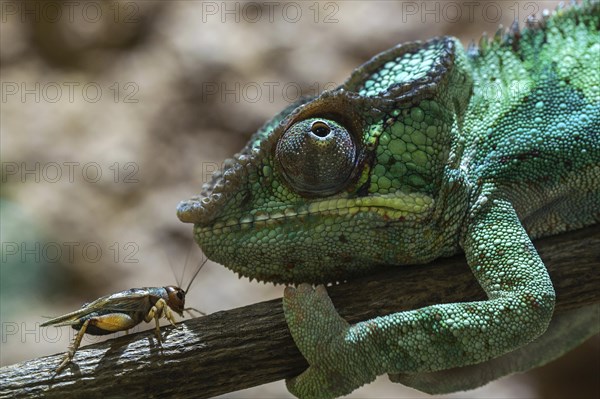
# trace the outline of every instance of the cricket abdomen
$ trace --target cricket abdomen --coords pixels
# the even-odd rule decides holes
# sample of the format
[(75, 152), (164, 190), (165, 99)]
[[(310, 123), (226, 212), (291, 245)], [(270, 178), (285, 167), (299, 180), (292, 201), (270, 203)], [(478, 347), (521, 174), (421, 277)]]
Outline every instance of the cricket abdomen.
[(144, 315), (140, 312), (130, 312), (129, 314), (121, 313), (115, 313), (107, 310), (105, 311), (94, 312), (81, 318), (78, 324), (75, 324), (71, 327), (76, 330), (80, 330), (86, 321), (90, 319), (86, 331), (87, 334), (96, 335), (106, 335), (132, 328), (143, 321)]

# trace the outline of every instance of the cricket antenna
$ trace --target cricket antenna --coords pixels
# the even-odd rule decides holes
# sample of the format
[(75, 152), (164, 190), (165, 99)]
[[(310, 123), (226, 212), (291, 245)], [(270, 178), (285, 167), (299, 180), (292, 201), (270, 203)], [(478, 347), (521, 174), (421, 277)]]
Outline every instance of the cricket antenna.
[[(185, 277), (185, 273), (188, 266), (190, 256), (194, 245), (192, 244), (188, 250), (185, 261), (183, 271), (182, 270), (180, 281), (177, 282), (179, 287), (181, 287), (181, 284), (183, 284), (183, 280)], [(193, 281), (194, 278), (191, 278), (193, 279), (189, 282)], [(184, 291), (187, 292), (187, 291), (188, 290)]]
[(178, 275), (172, 262), (168, 252), (165, 248), (162, 248), (162, 252), (168, 263), (175, 279), (177, 285), (179, 288), (183, 284), (183, 280), (185, 276), (185, 272), (187, 267), (189, 258), (192, 250), (191, 246), (187, 253), (185, 262), (184, 267), (182, 273)]
[(187, 294), (188, 293), (190, 288), (196, 277), (205, 264), (207, 263), (208, 259), (207, 257), (199, 266), (193, 276), (184, 292)]
[(165, 250), (163, 250), (165, 254), (165, 256), (168, 262), (172, 272), (175, 277), (176, 281), (178, 287), (180, 287), (182, 282), (178, 277), (175, 272), (175, 269), (171, 260)]

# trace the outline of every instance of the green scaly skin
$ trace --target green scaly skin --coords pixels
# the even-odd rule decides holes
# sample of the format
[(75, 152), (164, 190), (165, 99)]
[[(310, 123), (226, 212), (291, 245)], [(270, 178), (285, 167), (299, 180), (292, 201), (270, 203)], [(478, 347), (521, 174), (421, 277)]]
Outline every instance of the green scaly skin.
[[(434, 393), (470, 388), (490, 380), (467, 367), (460, 377), (442, 376), (446, 370), (476, 364), (483, 370), (492, 360), (506, 363), (507, 373), (520, 369), (510, 352), (527, 355), (527, 344), (546, 332), (536, 343), (543, 348), (545, 339), (563, 335), (564, 326), (577, 324), (562, 320), (561, 329), (550, 326), (556, 296), (549, 276), (530, 239), (598, 223), (600, 215), (600, 6), (590, 2), (561, 10), (520, 32), (516, 27), (465, 51), (457, 39), (448, 37), (397, 46), (364, 63), (340, 88), (286, 108), (252, 137), (247, 147), (205, 186), (202, 195), (179, 204), (178, 215), (182, 221), (194, 223), (195, 238), (208, 257), (251, 279), (288, 284), (333, 282), (372, 272), (379, 266), (421, 263), (463, 251), (475, 276), (489, 297), (487, 301), (436, 305), (390, 315), (351, 325), (339, 317), (322, 285), (314, 289), (307, 284), (285, 290), (284, 311), (295, 342), (311, 366), (305, 372), (287, 382), (291, 392), (300, 397), (333, 397), (346, 394), (384, 373), (394, 374), (393, 379)], [(566, 347), (526, 363), (530, 368), (564, 352)], [(597, 323), (571, 340), (570, 348), (598, 329)], [(589, 313), (571, 316), (588, 327)], [(431, 372), (441, 373), (433, 382), (426, 383)]]

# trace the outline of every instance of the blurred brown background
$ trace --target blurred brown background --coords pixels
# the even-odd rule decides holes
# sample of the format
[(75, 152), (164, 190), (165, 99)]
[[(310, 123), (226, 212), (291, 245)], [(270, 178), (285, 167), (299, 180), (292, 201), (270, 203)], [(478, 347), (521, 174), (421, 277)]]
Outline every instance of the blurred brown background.
[[(191, 226), (180, 223), (175, 215), (176, 203), (195, 194), (224, 159), (239, 150), (260, 124), (301, 95), (313, 95), (342, 83), (352, 70), (375, 54), (398, 43), (448, 34), (458, 36), (465, 45), (484, 31), (494, 34), (499, 24), (509, 25), (516, 16), (522, 22), (530, 13), (556, 7), (557, 2), (416, 2), (380, 1), (317, 2), (99, 1), (1, 1), (0, 58), (2, 93), (0, 118), (2, 175), (1, 208), (2, 259), (1, 270), (2, 366), (36, 357), (64, 351), (73, 335), (72, 329), (39, 328), (45, 316), (58, 316), (102, 295), (133, 287), (173, 284), (176, 279), (168, 263), (181, 275), (189, 251), (191, 269), (202, 256), (192, 242)], [(597, 338), (567, 357), (528, 374), (510, 377), (474, 391), (448, 396), (459, 398), (534, 398), (599, 397), (599, 342)], [(207, 264), (188, 296), (188, 303), (210, 313), (280, 296), (283, 288), (241, 280), (219, 264)], [(428, 396), (381, 378), (349, 397), (419, 398)], [(233, 394), (226, 397), (289, 397), (282, 381)], [(98, 340), (88, 336), (83, 345)]]

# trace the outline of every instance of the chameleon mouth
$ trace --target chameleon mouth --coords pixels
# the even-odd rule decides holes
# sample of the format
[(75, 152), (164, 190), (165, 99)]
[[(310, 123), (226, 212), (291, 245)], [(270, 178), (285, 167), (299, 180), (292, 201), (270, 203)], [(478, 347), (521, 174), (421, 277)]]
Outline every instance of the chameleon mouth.
[[(393, 194), (357, 198), (313, 199), (311, 203), (293, 207), (285, 204), (268, 210), (253, 210), (240, 217), (228, 217), (224, 215), (210, 223), (195, 223), (193, 235), (207, 257), (239, 274), (260, 281), (286, 283), (308, 282), (321, 283), (343, 280), (351, 276), (359, 275), (377, 265), (397, 263), (405, 260), (398, 258), (397, 249), (398, 235), (402, 234), (404, 227), (422, 225), (434, 210), (434, 199), (423, 194), (398, 192)], [(373, 229), (384, 229), (381, 234), (371, 234)], [(384, 228), (397, 223), (398, 228)], [(363, 246), (364, 250), (358, 251), (356, 246)]]
[(239, 218), (231, 218), (216, 221), (214, 224), (201, 226), (202, 230), (213, 232), (227, 232), (236, 227), (243, 229), (253, 227), (261, 227), (273, 224), (280, 224), (287, 220), (314, 215), (345, 216), (351, 216), (360, 213), (369, 213), (376, 214), (389, 221), (413, 219), (428, 213), (433, 208), (434, 200), (430, 197), (421, 193), (399, 193), (357, 198), (342, 199), (333, 199), (314, 201), (309, 204), (298, 207), (286, 205), (271, 211), (255, 210)]

